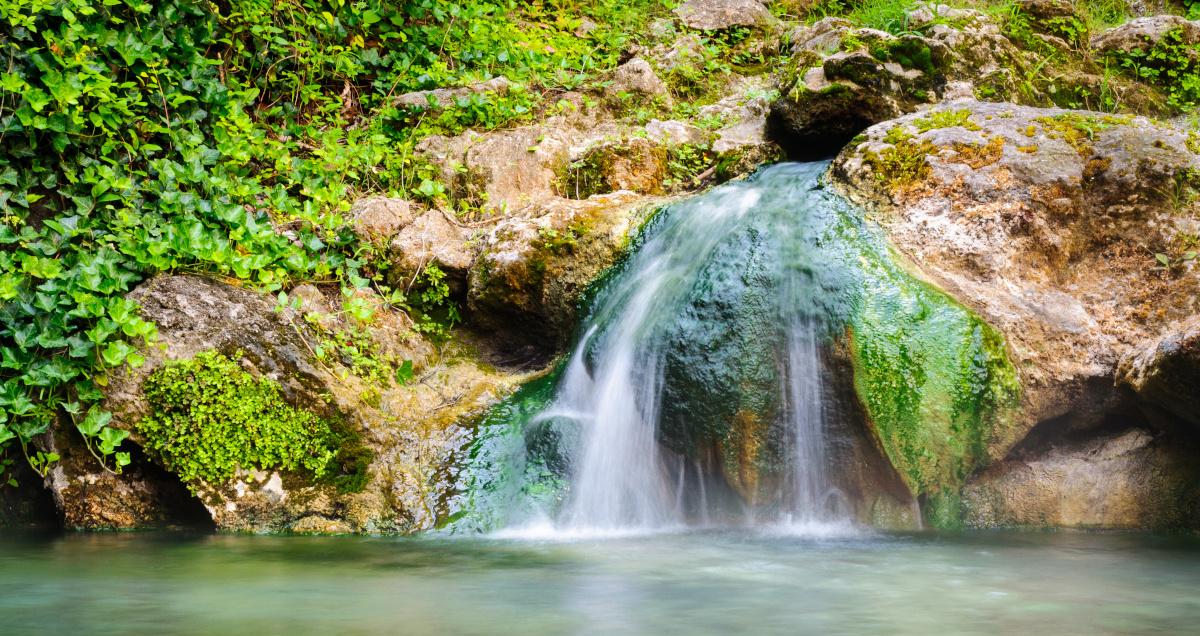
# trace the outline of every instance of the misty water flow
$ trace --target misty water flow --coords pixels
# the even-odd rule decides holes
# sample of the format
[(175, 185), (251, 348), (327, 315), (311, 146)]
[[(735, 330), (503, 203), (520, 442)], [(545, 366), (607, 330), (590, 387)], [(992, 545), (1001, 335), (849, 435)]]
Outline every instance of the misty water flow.
[[(568, 533), (633, 533), (712, 523), (714, 476), (705, 473), (699, 463), (664, 449), (657, 437), (664, 397), (664, 362), (693, 306), (707, 302), (714, 286), (732, 285), (749, 276), (765, 276), (771, 281), (772, 315), (758, 318), (768, 327), (762, 336), (786, 348), (773, 359), (753, 360), (753, 364), (782, 366), (778, 373), (783, 423), (791, 449), (781, 500), (768, 522), (812, 526), (847, 525), (845, 508), (827, 476), (826, 431), (821, 343), (828, 329), (822, 296), (829, 281), (821, 280), (806, 222), (812, 206), (822, 205), (818, 181), (826, 163), (776, 165), (749, 181), (728, 184), (699, 197), (671, 206), (648, 232), (648, 239), (599, 294), (551, 403), (537, 420), (566, 419), (580, 430), (565, 504), (551, 524), (555, 530)], [(730, 238), (753, 234), (759, 255), (754, 258), (729, 248)], [(737, 262), (721, 263), (731, 274), (712, 276), (713, 262), (731, 257)], [(696, 330), (737, 328), (730, 325), (696, 325)]]

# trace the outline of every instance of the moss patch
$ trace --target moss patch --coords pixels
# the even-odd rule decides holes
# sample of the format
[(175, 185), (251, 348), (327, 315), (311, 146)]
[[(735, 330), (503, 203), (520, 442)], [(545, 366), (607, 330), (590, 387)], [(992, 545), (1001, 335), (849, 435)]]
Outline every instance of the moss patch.
[(855, 389), (877, 431), (886, 454), (915, 494), (956, 493), (967, 476), (986, 461), (986, 446), (996, 431), (1005, 427), (1018, 403), (1019, 385), (999, 332), (939, 290), (899, 268), (890, 257), (862, 258), (864, 288), (849, 321), (852, 360), (855, 372)]
[(1098, 115), (1078, 113), (1065, 113), (1063, 114), (1036, 118), (1036, 120), (1051, 138), (1061, 139), (1077, 151), (1082, 158), (1090, 157), (1093, 151), (1092, 145), (1097, 133), (1115, 126), (1131, 124), (1133, 120), (1132, 116), (1122, 115)]
[(147, 452), (194, 490), (198, 484), (225, 484), (241, 469), (297, 471), (335, 485), (342, 491), (362, 490), (371, 456), (358, 438), (333, 421), (286, 404), (276, 383), (252, 376), (231, 359), (217, 352), (204, 352), (189, 360), (172, 362), (151, 374), (142, 387), (152, 413), (137, 424), (138, 431), (144, 438)]
[(872, 167), (874, 176), (878, 182), (891, 192), (901, 191), (926, 178), (930, 170), (927, 157), (935, 148), (929, 141), (916, 141), (910, 138), (896, 140), (889, 146), (884, 148), (878, 152), (868, 151), (864, 154), (864, 160)]

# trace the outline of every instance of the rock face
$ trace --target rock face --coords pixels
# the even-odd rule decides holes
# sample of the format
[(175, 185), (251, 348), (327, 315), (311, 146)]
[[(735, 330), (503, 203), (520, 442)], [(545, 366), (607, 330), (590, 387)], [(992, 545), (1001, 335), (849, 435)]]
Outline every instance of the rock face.
[(1091, 46), (1098, 55), (1080, 57), (1080, 51), (1087, 48), (1085, 20), (1074, 3), (1056, 0), (1030, 0), (1013, 7), (1024, 26), (1016, 30), (981, 11), (921, 2), (907, 13), (907, 30), (902, 36), (855, 26), (843, 18), (829, 17), (789, 33), (792, 56), (778, 75), (780, 97), (772, 104), (771, 121), (776, 136), (794, 158), (814, 158), (833, 154), (865, 127), (924, 108), (930, 104), (964, 98), (1003, 101), (1038, 106), (1094, 107), (1105, 93), (1135, 113), (1164, 114), (1164, 97), (1154, 89), (1122, 74), (1105, 70), (1120, 67), (1120, 61), (1103, 62), (1106, 54), (1147, 48), (1170, 31), (1181, 31), (1184, 44), (1200, 39), (1200, 26), (1176, 16), (1159, 16), (1135, 20), (1092, 38)]
[(1193, 317), (1178, 327), (1167, 331), (1162, 335), (1132, 349), (1121, 362), (1119, 372), (1121, 381), (1135, 391), (1142, 400), (1171, 414), (1176, 417), (1193, 425), (1200, 425), (1200, 317)]
[(468, 300), (471, 311), (484, 326), (520, 341), (532, 341), (562, 347), (575, 328), (577, 304), (589, 285), (626, 251), (632, 234), (662, 200), (643, 198), (627, 190), (581, 200), (553, 200), (530, 215), (503, 220), (482, 239), (482, 251), (471, 270)]
[(504, 95), (508, 93), (512, 85), (505, 77), (497, 77), (465, 87), (451, 88), (443, 88), (405, 93), (395, 99), (395, 105), (415, 110), (425, 110), (433, 108), (444, 108), (454, 104), (457, 100), (477, 95), (493, 94)]
[(1195, 460), (1197, 449), (1194, 444), (1180, 445), (1166, 436), (1135, 428), (1123, 432), (1055, 445), (1038, 454), (1010, 458), (989, 468), (963, 490), (964, 523), (974, 527), (1069, 527), (1174, 529), (1196, 527), (1200, 522), (1200, 464)]
[(627, 93), (637, 94), (646, 97), (663, 97), (669, 99), (669, 90), (659, 77), (655, 73), (650, 64), (642, 58), (634, 58), (616, 69), (613, 75), (612, 83), (606, 88), (606, 93), (611, 96)]
[(378, 246), (384, 246), (404, 227), (413, 222), (419, 213), (419, 208), (408, 201), (403, 199), (376, 196), (364, 198), (354, 203), (349, 214), (353, 231), (360, 241)]
[[(240, 363), (248, 373), (274, 381), (288, 404), (327, 417), (338, 417), (357, 434), (369, 464), (363, 489), (346, 493), (298, 475), (245, 467), (230, 483), (193, 483), (194, 499), (172, 475), (139, 453), (136, 462), (119, 476), (103, 471), (77, 442), (77, 435), (60, 429), (54, 446), (63, 456), (47, 482), (69, 527), (139, 527), (201, 515), (219, 528), (250, 531), (405, 532), (433, 527), (451, 487), (445, 471), (468, 437), (458, 423), (484, 408), (522, 377), (492, 370), (446, 350), (440, 360), (431, 346), (414, 333), (406, 318), (368, 296), (362, 300), (375, 304), (376, 315), (368, 324), (355, 324), (315, 287), (293, 289), (299, 304), (277, 311), (270, 296), (193, 276), (159, 276), (138, 287), (130, 296), (140, 304), (142, 315), (158, 325), (161, 348), (147, 350), (145, 365), (112, 378), (104, 405), (114, 413), (113, 425), (133, 431), (128, 444), (143, 445), (137, 424), (150, 410), (142, 390), (146, 378), (171, 360), (189, 359), (202, 352), (217, 351)], [(385, 366), (409, 359), (420, 382), (407, 387), (380, 379), (338, 355), (315, 357), (315, 348), (331, 348), (353, 328), (364, 335), (357, 344)]]
[[(832, 173), (837, 186), (852, 199), (868, 207), (893, 244), (932, 281), (1004, 333), (1021, 383), (1021, 408), (1014, 422), (996, 431), (987, 451), (993, 460), (1001, 460), (1039, 423), (1054, 420), (1065, 430), (1087, 430), (1100, 424), (1123, 399), (1114, 388), (1120, 362), (1137, 351), (1145, 333), (1158, 333), (1200, 311), (1200, 273), (1192, 261), (1183, 259), (1178, 236), (1195, 233), (1196, 204), (1186, 193), (1195, 188), (1200, 160), (1188, 132), (1144, 118), (965, 101), (950, 103), (870, 128), (835, 160)], [(1157, 352), (1132, 358), (1124, 377), (1150, 401), (1171, 393), (1172, 377), (1186, 378), (1190, 367), (1169, 362), (1189, 356), (1187, 330), (1145, 350)], [(1164, 267), (1155, 257), (1156, 251), (1171, 264)]]
[(448, 279), (461, 285), (474, 258), (474, 249), (468, 244), (469, 234), (467, 230), (451, 221), (448, 214), (440, 210), (429, 210), (405, 226), (391, 239), (389, 256), (393, 275), (410, 283), (430, 265), (435, 265), (448, 275)]
[[(909, 34), (898, 36), (872, 29), (856, 28), (842, 18), (827, 18), (791, 32), (793, 57), (780, 76), (780, 97), (771, 106), (772, 124), (792, 155), (808, 158), (831, 154), (857, 133), (872, 124), (891, 119), (938, 100), (973, 95), (979, 85), (1000, 89), (999, 94), (1006, 94), (1024, 63), (1021, 53), (983, 14), (974, 11), (925, 6), (911, 13), (910, 22), (914, 29), (930, 24), (925, 35)], [(954, 29), (940, 20), (959, 24)]]

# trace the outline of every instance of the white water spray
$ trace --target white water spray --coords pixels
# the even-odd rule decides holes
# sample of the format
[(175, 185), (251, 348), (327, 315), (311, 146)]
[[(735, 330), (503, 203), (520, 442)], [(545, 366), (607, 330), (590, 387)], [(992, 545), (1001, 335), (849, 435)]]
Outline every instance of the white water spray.
[[(705, 485), (707, 478), (698, 462), (663, 451), (658, 440), (668, 329), (685, 309), (706, 265), (727, 236), (746, 229), (745, 222), (759, 212), (760, 201), (769, 187), (772, 198), (769, 213), (784, 215), (784, 226), (799, 213), (788, 205), (802, 206), (822, 165), (789, 166), (786, 181), (795, 191), (779, 192), (779, 178), (767, 186), (754, 181), (723, 186), (706, 195), (674, 206), (650, 238), (597, 300), (588, 328), (570, 357), (552, 404), (537, 418), (571, 420), (581, 431), (579, 448), (573, 459), (568, 499), (549, 529), (546, 522), (528, 530), (536, 535), (556, 532), (561, 536), (607, 536), (667, 530), (684, 526), (690, 521), (708, 521), (711, 495)], [(781, 395), (791, 451), (781, 523), (822, 524), (838, 521), (843, 513), (829, 503), (837, 496), (825, 473), (825, 410), (823, 406), (819, 320), (786, 306), (812, 290), (783, 281), (778, 297), (783, 365)], [(777, 360), (760, 360), (761, 365), (777, 365)], [(787, 237), (770, 237), (786, 243)]]

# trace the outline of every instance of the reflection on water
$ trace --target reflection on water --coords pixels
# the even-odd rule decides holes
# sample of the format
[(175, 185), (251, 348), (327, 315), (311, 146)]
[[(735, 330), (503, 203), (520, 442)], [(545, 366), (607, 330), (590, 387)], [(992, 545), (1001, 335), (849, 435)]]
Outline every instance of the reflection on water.
[(107, 534), (0, 538), (0, 634), (497, 634), (704, 634), (749, 633), (812, 634), (1090, 634), (1194, 633), (1200, 623), (1200, 541), (1193, 538), (1081, 533), (989, 533), (954, 535), (862, 535), (838, 538), (793, 537), (775, 532), (740, 531), (667, 534), (600, 541), (517, 541), (506, 539), (431, 539), (266, 537), (217, 535)]

